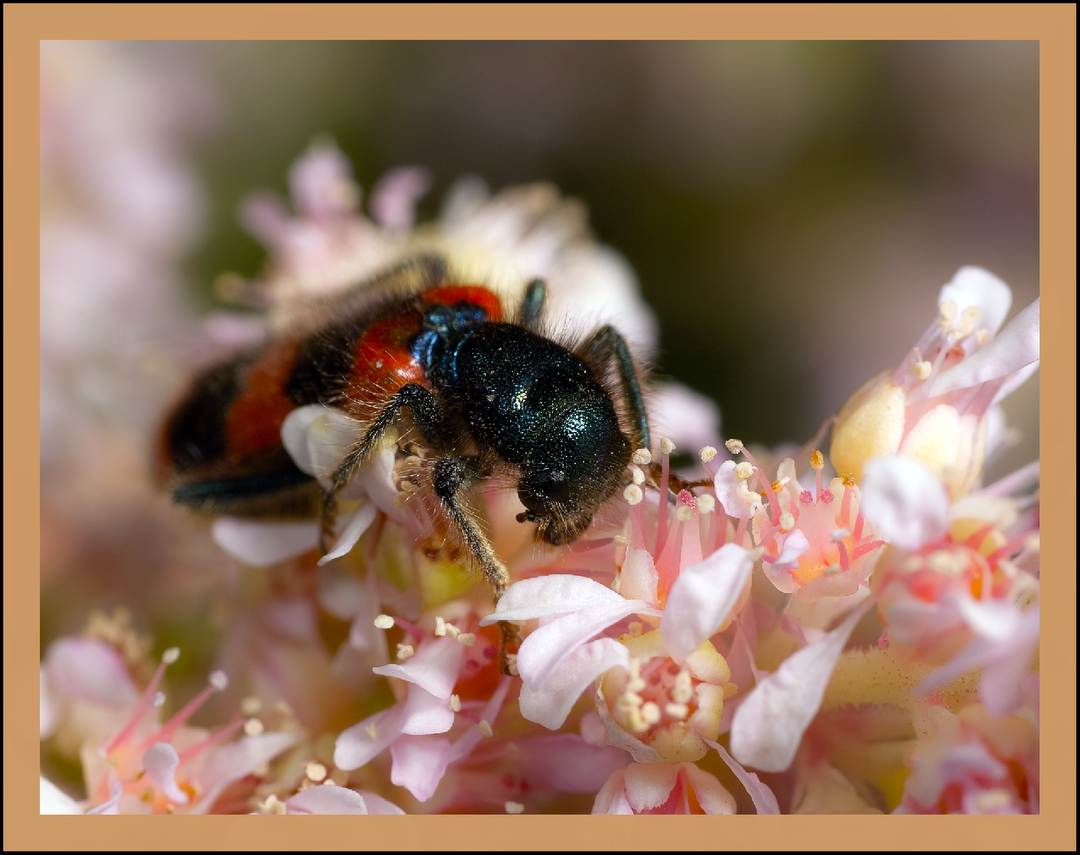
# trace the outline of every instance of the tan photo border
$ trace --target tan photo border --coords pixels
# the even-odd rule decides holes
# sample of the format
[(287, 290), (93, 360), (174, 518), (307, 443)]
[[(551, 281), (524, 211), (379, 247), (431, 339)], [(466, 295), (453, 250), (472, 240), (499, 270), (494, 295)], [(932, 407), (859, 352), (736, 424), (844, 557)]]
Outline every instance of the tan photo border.
[[(4, 5), (4, 849), (324, 849), (560, 850), (875, 849), (1074, 850), (1076, 843), (1076, 548), (1066, 541), (1076, 533), (1076, 268), (1075, 5), (961, 5), (764, 6), (716, 5), (413, 5), (143, 5)], [(319, 820), (218, 817), (173, 819), (134, 817), (89, 822), (67, 817), (41, 817), (32, 778), (40, 760), (32, 741), (34, 643), (39, 639), (39, 432), (34, 414), (39, 394), (34, 356), (38, 351), (38, 47), (40, 39), (340, 39), (345, 36), (367, 39), (1019, 39), (1040, 41), (1040, 247), (1045, 364), (1041, 370), (1041, 444), (1049, 465), (1043, 471), (1041, 509), (1046, 525), (1041, 666), (1049, 678), (1041, 682), (1042, 812), (1038, 817), (756, 817), (641, 818), (533, 816), (324, 817)]]

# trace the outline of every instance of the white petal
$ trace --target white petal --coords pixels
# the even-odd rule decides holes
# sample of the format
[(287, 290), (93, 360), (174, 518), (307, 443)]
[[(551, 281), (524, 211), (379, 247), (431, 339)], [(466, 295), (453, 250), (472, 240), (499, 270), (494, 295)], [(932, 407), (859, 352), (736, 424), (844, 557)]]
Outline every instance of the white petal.
[(143, 754), (143, 765), (148, 776), (162, 791), (169, 800), (177, 804), (187, 804), (189, 796), (177, 785), (175, 774), (180, 762), (176, 749), (170, 744), (162, 742), (158, 742), (149, 747)]
[(958, 315), (971, 306), (980, 309), (980, 320), (976, 328), (986, 328), (993, 334), (997, 332), (1008, 313), (1011, 306), (1012, 295), (1009, 286), (1000, 279), (984, 269), (974, 266), (965, 266), (956, 273), (951, 282), (942, 287), (939, 297), (939, 305), (949, 298), (956, 304)]
[(229, 555), (250, 566), (257, 567), (267, 567), (301, 555), (317, 547), (319, 538), (319, 524), (315, 521), (281, 522), (269, 522), (223, 516), (214, 520), (211, 531), (213, 540)]
[(395, 677), (417, 684), (431, 694), (439, 698), (448, 699), (457, 680), (465, 652), (464, 646), (451, 637), (447, 636), (422, 644), (415, 654), (400, 664), (390, 664), (372, 669), (374, 673), (389, 677)]
[(867, 520), (886, 541), (907, 550), (915, 551), (943, 537), (948, 529), (949, 499), (944, 487), (933, 473), (922, 463), (913, 458), (901, 457), (874, 458), (866, 464), (861, 485), (861, 506)]
[(584, 690), (599, 676), (614, 666), (629, 668), (629, 653), (626, 647), (613, 639), (602, 638), (580, 647), (567, 656), (540, 690), (535, 690), (523, 682), (519, 699), (521, 715), (525, 718), (553, 730), (561, 727), (571, 709)]
[(530, 633), (520, 647), (517, 658), (517, 667), (523, 681), (534, 688), (542, 687), (562, 661), (581, 645), (608, 627), (646, 605), (640, 601), (620, 599), (616, 602), (593, 605), (560, 617)]
[(522, 622), (529, 619), (564, 614), (590, 606), (607, 603), (624, 602), (624, 597), (606, 586), (585, 577), (566, 574), (554, 574), (526, 579), (513, 584), (499, 601), (494, 613), (483, 618), (480, 623), (485, 626), (503, 620)]
[(674, 660), (681, 662), (717, 631), (733, 610), (750, 576), (753, 563), (747, 550), (735, 544), (726, 544), (702, 561), (683, 570), (672, 586), (666, 602), (660, 626), (664, 644)]
[(735, 477), (734, 471), (737, 464), (734, 460), (727, 460), (721, 464), (714, 478), (714, 489), (718, 500), (728, 515), (736, 519), (748, 519), (753, 515), (755, 508), (760, 507), (761, 502), (754, 498), (749, 490), (747, 480)]
[(705, 739), (704, 741), (716, 750), (727, 765), (749, 794), (759, 815), (780, 815), (780, 810), (775, 795), (769, 787), (763, 783), (757, 775), (748, 771), (718, 743)]
[(358, 422), (339, 410), (318, 404), (296, 408), (286, 417), (281, 430), (282, 443), (296, 464), (302, 471), (319, 479), (325, 488), (329, 486), (329, 477), (341, 462), (351, 447), (362, 434), (362, 428)]
[(82, 811), (74, 800), (45, 778), (40, 776), (40, 815), (83, 815)]
[(591, 813), (598, 815), (632, 815), (633, 811), (626, 798), (625, 785), (625, 771), (621, 769), (612, 773), (608, 780), (600, 790), (595, 800)]
[(979, 351), (965, 358), (952, 368), (942, 373), (933, 384), (932, 394), (936, 396), (957, 390), (970, 388), (991, 381), (1007, 377), (1015, 372), (1026, 370), (1029, 375), (1040, 358), (1040, 333), (1039, 300), (1037, 299), (1016, 315), (1004, 330)]
[(285, 803), (287, 814), (320, 815), (366, 815), (368, 811), (364, 798), (359, 792), (332, 784), (325, 784), (310, 787), (292, 796)]
[(657, 594), (658, 574), (652, 556), (647, 550), (629, 546), (620, 571), (619, 594), (628, 599), (638, 599), (651, 603), (657, 603)]
[(342, 534), (327, 554), (320, 558), (318, 564), (322, 566), (348, 553), (356, 544), (375, 519), (377, 509), (373, 502), (368, 501), (363, 503), (351, 517), (346, 521)]
[(39, 738), (44, 739), (51, 735), (55, 730), (60, 722), (61, 710), (54, 693), (51, 688), (43, 664), (39, 668), (39, 697), (40, 703)]
[(790, 766), (806, 729), (818, 711), (827, 685), (840, 655), (851, 633), (872, 602), (868, 600), (854, 611), (845, 621), (818, 641), (789, 656), (778, 669), (755, 687), (734, 713), (731, 732), (731, 752), (742, 763), (764, 771), (779, 772)]

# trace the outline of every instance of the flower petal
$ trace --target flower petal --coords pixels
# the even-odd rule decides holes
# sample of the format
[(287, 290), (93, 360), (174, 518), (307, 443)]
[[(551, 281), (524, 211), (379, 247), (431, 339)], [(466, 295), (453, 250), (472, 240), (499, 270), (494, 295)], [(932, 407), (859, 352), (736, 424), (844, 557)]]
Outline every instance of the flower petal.
[(714, 478), (714, 488), (717, 498), (727, 515), (735, 519), (748, 519), (753, 516), (755, 509), (761, 506), (760, 495), (750, 491), (746, 480), (735, 476), (736, 461), (732, 460), (726, 460), (720, 465)]
[(418, 685), (437, 698), (448, 699), (457, 680), (464, 656), (465, 647), (448, 635), (422, 644), (414, 655), (410, 657), (401, 664), (390, 664), (374, 668), (374, 673), (384, 676), (399, 678)]
[(939, 307), (947, 298), (955, 303), (958, 316), (970, 307), (978, 308), (980, 312), (980, 320), (976, 328), (987, 328), (991, 334), (995, 334), (1008, 314), (1012, 300), (1011, 290), (1005, 282), (984, 269), (976, 266), (965, 266), (956, 273), (950, 283), (942, 287), (938, 301)]
[(665, 804), (676, 782), (680, 769), (680, 765), (666, 764), (654, 764), (632, 763), (625, 768), (625, 786), (627, 799), (632, 809), (637, 813), (658, 808)]
[(503, 620), (521, 622), (530, 619), (565, 614), (591, 606), (625, 601), (622, 596), (608, 587), (585, 577), (568, 574), (553, 574), (523, 580), (512, 584), (498, 603), (494, 613), (483, 618), (480, 623), (484, 626)]
[(630, 759), (625, 752), (612, 746), (598, 746), (589, 744), (578, 734), (559, 733), (525, 739), (517, 743), (521, 750), (522, 761), (530, 776), (534, 775), (548, 785), (563, 792), (596, 792), (601, 789), (612, 772), (625, 766)]
[(734, 798), (715, 776), (701, 769), (693, 763), (687, 762), (681, 764), (693, 794), (706, 815), (734, 815), (736, 811), (736, 802)]
[(40, 806), (39, 815), (83, 815), (82, 811), (74, 800), (55, 785), (40, 775)]
[(629, 653), (626, 647), (613, 639), (602, 638), (577, 648), (565, 658), (539, 690), (523, 682), (519, 698), (519, 703), (522, 716), (552, 730), (559, 728), (582, 693), (597, 677), (613, 667), (629, 668)]
[(702, 561), (683, 570), (672, 586), (665, 605), (660, 627), (665, 646), (674, 660), (682, 662), (720, 628), (737, 604), (753, 568), (753, 563), (747, 550), (735, 544), (726, 544)]
[(405, 811), (382, 796), (366, 790), (360, 790), (359, 793), (363, 798), (366, 804), (367, 812), (371, 815), (405, 815)]
[(446, 771), (450, 757), (451, 747), (450, 741), (444, 738), (409, 736), (403, 736), (390, 745), (393, 762), (391, 773), (391, 782), (396, 785), (405, 787), (420, 802), (426, 801), (434, 794)]
[(907, 550), (916, 551), (944, 536), (948, 530), (949, 510), (949, 497), (944, 487), (933, 473), (920, 461), (905, 457), (880, 457), (867, 462), (861, 486), (861, 506), (867, 520), (886, 541)]
[(223, 516), (214, 520), (211, 530), (212, 538), (226, 553), (249, 566), (258, 567), (267, 567), (301, 555), (317, 547), (319, 538), (319, 524), (315, 521), (284, 522), (280, 521), (271, 522)]
[(761, 781), (757, 775), (748, 771), (718, 743), (705, 739), (704, 741), (716, 750), (727, 765), (742, 784), (751, 798), (758, 814), (779, 815), (780, 809), (775, 795), (769, 787)]
[(450, 708), (447, 699), (436, 697), (412, 682), (409, 687), (401, 724), (401, 732), (405, 734), (418, 735), (438, 734), (447, 732), (452, 726), (454, 721), (454, 713)]
[(334, 753), (334, 766), (347, 771), (362, 767), (380, 753), (400, 736), (400, 724), (402, 717), (402, 706), (396, 705), (377, 713), (346, 729), (337, 737)]
[(59, 696), (56, 700), (72, 699), (112, 707), (125, 707), (135, 704), (138, 694), (120, 655), (113, 647), (100, 640), (65, 637), (52, 643), (46, 653), (44, 665), (45, 673), (52, 688)]
[(1039, 298), (1016, 315), (1004, 330), (984, 347), (941, 374), (933, 384), (932, 394), (936, 396), (1001, 379), (1020, 371), (1027, 371), (1028, 376), (1040, 360), (1040, 337)]
[(292, 796), (285, 803), (287, 814), (318, 815), (366, 815), (368, 811), (364, 797), (356, 791), (332, 784), (325, 784), (310, 787)]
[(731, 753), (743, 763), (763, 771), (780, 772), (790, 766), (806, 729), (820, 707), (826, 687), (849, 636), (872, 602), (867, 600), (836, 628), (814, 643), (789, 656), (779, 667), (752, 690), (734, 714), (731, 732)]
[(188, 804), (188, 795), (178, 785), (175, 779), (175, 773), (181, 760), (175, 748), (170, 743), (158, 742), (149, 747), (143, 754), (143, 766), (148, 776), (160, 789), (169, 800), (176, 804)]
[(341, 535), (328, 553), (319, 559), (318, 565), (322, 566), (350, 552), (374, 520), (376, 515), (376, 505), (369, 501), (363, 503), (357, 510), (346, 522)]
[(562, 661), (583, 644), (608, 627), (645, 606), (642, 601), (626, 600), (619, 597), (617, 602), (605, 603), (584, 608), (556, 619), (530, 633), (521, 645), (517, 657), (517, 667), (524, 683), (537, 689), (542, 688)]
[(217, 748), (208, 754), (198, 774), (198, 800), (188, 812), (194, 814), (208, 813), (223, 791), (232, 783), (250, 774), (257, 768), (298, 742), (298, 735), (290, 733), (271, 732), (244, 738)]

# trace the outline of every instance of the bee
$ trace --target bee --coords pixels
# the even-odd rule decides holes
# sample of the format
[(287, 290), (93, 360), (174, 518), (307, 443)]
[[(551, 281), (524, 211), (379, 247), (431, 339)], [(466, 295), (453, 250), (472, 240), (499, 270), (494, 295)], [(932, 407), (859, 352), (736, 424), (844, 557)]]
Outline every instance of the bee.
[[(176, 503), (205, 513), (255, 518), (318, 517), (324, 555), (334, 527), (338, 496), (389, 434), (407, 417), (430, 460), (430, 486), (451, 528), (499, 600), (510, 583), (508, 572), (467, 501), (468, 490), (496, 474), (510, 472), (524, 510), (516, 520), (535, 525), (536, 539), (555, 545), (576, 541), (623, 482), (634, 451), (650, 444), (640, 371), (624, 339), (612, 326), (603, 326), (575, 346), (563, 344), (544, 333), (545, 283), (530, 281), (518, 310), (510, 313), (496, 294), (481, 284), (455, 281), (441, 257), (420, 255), (341, 295), (317, 304), (289, 330), (204, 371), (166, 417), (158, 441), (158, 473)], [(357, 437), (329, 478), (329, 490), (297, 466), (282, 444), (281, 428), (290, 411), (312, 403), (339, 409), (358, 424)], [(504, 626), (504, 650), (513, 630)]]

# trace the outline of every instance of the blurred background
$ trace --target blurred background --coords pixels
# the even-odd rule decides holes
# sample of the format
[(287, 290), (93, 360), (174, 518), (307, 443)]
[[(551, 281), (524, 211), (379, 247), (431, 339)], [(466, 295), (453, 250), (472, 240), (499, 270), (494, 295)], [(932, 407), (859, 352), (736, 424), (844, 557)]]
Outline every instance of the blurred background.
[[(142, 631), (153, 629), (155, 649), (183, 640), (187, 666), (205, 676), (220, 616), (210, 607), (226, 564), (200, 521), (178, 514), (150, 486), (148, 459), (153, 425), (193, 364), (198, 320), (219, 308), (212, 283), (224, 272), (254, 278), (266, 262), (265, 250), (237, 223), (238, 205), (254, 189), (286, 192), (287, 169), (316, 136), (331, 136), (349, 158), (365, 190), (393, 166), (418, 165), (430, 169), (436, 183), (419, 207), (433, 217), (444, 192), (461, 175), (478, 175), (493, 189), (544, 179), (587, 205), (596, 237), (628, 258), (660, 323), (659, 369), (719, 403), (723, 435), (763, 444), (806, 441), (864, 380), (899, 361), (933, 318), (938, 290), (962, 264), (982, 265), (1011, 284), (1014, 314), (1038, 295), (1038, 43), (1032, 42), (240, 42), (42, 43), (42, 643), (80, 629), (93, 609), (132, 608)], [(991, 481), (1038, 456), (1038, 378), (1005, 401), (1009, 420), (1023, 436), (988, 472)]]

